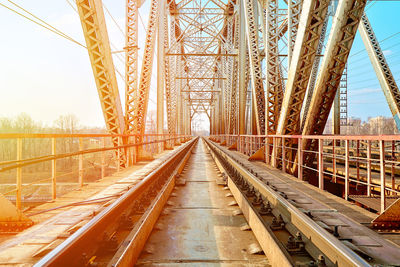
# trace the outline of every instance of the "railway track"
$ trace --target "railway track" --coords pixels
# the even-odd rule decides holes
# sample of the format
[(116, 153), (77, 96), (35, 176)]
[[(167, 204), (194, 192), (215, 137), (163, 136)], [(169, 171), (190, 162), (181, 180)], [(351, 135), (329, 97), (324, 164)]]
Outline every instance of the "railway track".
[(37, 262), (34, 266), (132, 266), (139, 255), (154, 225), (176, 182), (178, 177), (190, 155), (191, 151), (199, 139), (195, 138), (188, 142), (178, 149), (174, 155), (149, 174), (140, 182), (102, 211), (53, 250)]
[[(251, 163), (242, 161), (226, 148), (206, 139), (209, 149), (219, 168), (224, 173), (226, 182), (244, 214), (248, 223), (268, 258), (272, 266), (289, 266), (310, 264), (316, 266), (368, 266), (380, 264), (396, 266), (400, 264), (399, 248), (395, 245), (381, 237), (370, 229), (347, 218), (335, 210), (330, 209), (318, 202), (291, 188), (289, 184), (285, 185), (261, 169), (254, 168)], [(370, 246), (361, 246), (358, 240), (366, 235), (375, 243)], [(330, 221), (336, 220), (337, 225), (326, 225), (323, 219), (328, 213)]]
[[(224, 182), (230, 190), (261, 247), (272, 266), (349, 266), (400, 265), (400, 249), (394, 244), (389, 242), (367, 227), (353, 221), (336, 211), (325, 206), (289, 187), (285, 187), (261, 168), (257, 170), (252, 163), (243, 161), (233, 152), (207, 139), (203, 139), (208, 149), (223, 177)], [(177, 152), (126, 193), (98, 214), (94, 218), (68, 238), (62, 244), (38, 261), (34, 266), (131, 266), (136, 262), (184, 167), (199, 138), (195, 138), (183, 145)], [(375, 246), (362, 246), (356, 242), (362, 234), (373, 239)], [(330, 220), (342, 221), (346, 223), (333, 226), (322, 219), (328, 216)]]

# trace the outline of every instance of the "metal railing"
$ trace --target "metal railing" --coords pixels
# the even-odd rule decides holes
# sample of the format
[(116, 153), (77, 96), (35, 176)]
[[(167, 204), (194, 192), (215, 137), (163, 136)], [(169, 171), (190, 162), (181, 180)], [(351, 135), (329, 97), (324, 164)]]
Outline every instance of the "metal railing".
[[(235, 147), (237, 151), (249, 156), (264, 147), (264, 162), (273, 166), (285, 172), (296, 176), (302, 180), (306, 180), (323, 190), (326, 189), (326, 183), (338, 183), (344, 186), (342, 197), (348, 200), (353, 195), (380, 198), (378, 211), (382, 212), (388, 205), (388, 200), (397, 199), (400, 195), (400, 136), (396, 135), (362, 136), (335, 136), (331, 135), (315, 136), (250, 135), (213, 135), (211, 139), (229, 147)], [(303, 147), (315, 147), (307, 150)]]
[[(34, 195), (42, 200), (47, 198), (41, 193), (31, 191), (24, 195), (23, 189), (31, 189), (36, 186), (42, 187), (48, 185), (50, 189), (49, 200), (56, 198), (60, 190), (57, 185), (67, 184), (70, 191), (84, 186), (86, 176), (91, 172), (95, 179), (104, 178), (105, 176), (121, 169), (119, 162), (121, 154), (125, 155), (125, 167), (131, 166), (144, 154), (151, 156), (188, 140), (191, 136), (163, 134), (129, 135), (87, 134), (0, 134), (0, 193), (15, 201), (17, 208), (21, 210), (23, 201)], [(112, 140), (116, 136), (119, 141), (119, 146), (114, 146)]]

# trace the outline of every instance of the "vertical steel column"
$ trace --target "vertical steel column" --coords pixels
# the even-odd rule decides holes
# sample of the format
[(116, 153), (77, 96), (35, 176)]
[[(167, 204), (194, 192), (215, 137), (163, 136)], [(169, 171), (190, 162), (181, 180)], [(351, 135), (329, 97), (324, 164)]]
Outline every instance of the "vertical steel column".
[[(182, 134), (182, 113), (181, 111), (182, 107), (182, 103), (181, 86), (182, 80), (176, 80), (177, 85), (178, 85), (176, 89), (177, 99), (177, 132), (178, 134)], [(182, 77), (182, 68), (180, 56), (178, 56), (177, 59), (177, 67), (176, 65), (177, 71), (177, 76)]]
[(386, 201), (385, 188), (386, 184), (385, 169), (385, 142), (382, 140), (379, 141), (380, 155), (380, 201), (380, 213), (382, 214), (386, 207)]
[(134, 133), (135, 128), (134, 121), (134, 116), (135, 102), (137, 97), (138, 83), (138, 34), (138, 0), (126, 0), (126, 19), (125, 52), (126, 50), (125, 57), (126, 62), (125, 67), (125, 79), (126, 83), (125, 92), (125, 129), (127, 133)]
[[(165, 32), (164, 25), (165, 21), (164, 16), (166, 16), (166, 8), (165, 4), (166, 0), (159, 0), (160, 2), (159, 22), (156, 26), (158, 31), (157, 42), (157, 102), (157, 134), (163, 134), (164, 122), (164, 83), (165, 77), (164, 60), (164, 41), (165, 43), (164, 36)], [(163, 143), (159, 143), (158, 148), (158, 152), (161, 152), (163, 148)]]
[[(78, 182), (80, 187), (83, 187), (83, 177), (84, 173), (83, 166), (83, 154), (79, 154), (78, 158), (79, 164), (78, 169), (79, 167), (78, 174)], [(83, 151), (83, 141), (82, 137), (79, 137), (78, 141), (79, 143), (79, 151)], [(117, 150), (120, 151), (120, 149)], [(119, 153), (118, 156), (120, 156)], [(119, 166), (118, 163), (117, 166)], [(119, 145), (119, 140), (118, 143)]]
[[(52, 171), (52, 199), (55, 200), (57, 195), (56, 192), (57, 188), (55, 187), (57, 186), (56, 181), (56, 159), (54, 159), (51, 161)], [(52, 144), (52, 149), (51, 147), (52, 155), (55, 156), (56, 154), (56, 138), (53, 137), (51, 140)]]
[(337, 181), (337, 167), (335, 147), (336, 145), (336, 140), (332, 140), (332, 166), (333, 172), (332, 170), (333, 175), (332, 173), (332, 177), (333, 179), (332, 180), (335, 184)]
[[(105, 156), (106, 152), (104, 150), (101, 152), (101, 178), (102, 180), (105, 176)], [(101, 142), (103, 150), (105, 148), (105, 137), (102, 137), (102, 142)]]
[(340, 95), (340, 88), (336, 93), (333, 104), (332, 124), (333, 128), (333, 134), (338, 135), (340, 135)]
[[(286, 172), (286, 148), (285, 139), (286, 138), (282, 137), (282, 171), (285, 172)], [(289, 158), (288, 160), (290, 160)]]
[[(172, 57), (165, 56), (165, 51), (168, 51), (169, 47), (169, 37), (174, 38), (174, 33), (175, 33), (174, 29), (170, 29), (171, 33), (169, 35), (168, 26), (168, 18), (166, 10), (164, 11), (164, 20), (163, 25), (164, 23), (164, 55), (165, 87), (165, 91), (167, 118), (168, 134), (175, 134), (175, 120), (174, 114), (175, 108), (174, 110), (176, 96), (174, 90), (175, 86), (173, 78), (174, 78), (173, 61), (176, 57)], [(173, 20), (171, 16), (171, 25)], [(175, 27), (170, 27), (173, 28)]]
[(367, 143), (367, 196), (371, 196), (371, 182), (372, 184), (371, 169), (372, 165), (371, 158), (371, 140), (368, 140)]
[(297, 152), (298, 160), (298, 178), (301, 180), (303, 180), (303, 157), (302, 144), (303, 140), (304, 139), (300, 138), (298, 140), (298, 154)]
[(324, 176), (323, 151), (323, 139), (319, 139), (318, 142), (319, 146), (318, 147), (318, 184), (320, 189), (323, 190), (324, 190)]
[(245, 17), (247, 41), (248, 45), (249, 59), (250, 72), (252, 88), (252, 97), (255, 108), (255, 114), (258, 134), (265, 134), (265, 99), (264, 88), (262, 78), (262, 74), (261, 65), (259, 57), (258, 40), (258, 25), (257, 21), (258, 19), (256, 9), (257, 5), (254, 5), (254, 0), (242, 0), (245, 11)]
[[(22, 206), (22, 167), (18, 167), (17, 169), (16, 180), (16, 206), (18, 210), (21, 210)], [(16, 160), (18, 161), (22, 160), (22, 155), (23, 147), (22, 138), (18, 138), (17, 141), (17, 156)]]
[(348, 200), (349, 192), (349, 170), (350, 166), (349, 165), (349, 140), (345, 140), (345, 182), (345, 200)]

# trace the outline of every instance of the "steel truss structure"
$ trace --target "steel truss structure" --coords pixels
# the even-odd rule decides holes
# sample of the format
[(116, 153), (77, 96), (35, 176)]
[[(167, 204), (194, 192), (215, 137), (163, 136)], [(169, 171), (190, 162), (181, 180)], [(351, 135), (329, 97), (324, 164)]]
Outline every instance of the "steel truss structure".
[[(210, 134), (238, 134), (319, 135), (323, 133), (335, 97), (340, 89), (340, 84), (356, 32), (360, 32), (371, 61), (396, 122), (400, 127), (400, 92), (364, 11), (367, 0), (290, 0), (286, 1), (268, 0), (151, 0), (145, 40), (138, 40), (138, 12), (143, 1), (126, 0), (126, 26), (125, 115), (121, 107), (101, 0), (76, 0), (107, 127), (112, 134), (144, 134), (146, 130), (146, 119), (154, 58), (157, 50), (157, 72), (158, 108), (157, 133), (163, 133), (165, 116), (168, 134), (190, 134), (192, 122), (198, 114), (205, 113), (210, 122)], [(301, 145), (303, 150), (317, 150), (318, 144), (304, 141)], [(139, 76), (138, 51), (143, 48), (143, 59)], [(311, 164), (314, 159), (310, 153), (304, 160)], [(285, 156), (295, 161), (295, 154)], [(283, 151), (274, 151), (277, 157)], [(286, 146), (299, 146), (287, 142)], [(327, 23), (330, 16), (333, 23)], [(121, 144), (115, 139), (115, 145)]]

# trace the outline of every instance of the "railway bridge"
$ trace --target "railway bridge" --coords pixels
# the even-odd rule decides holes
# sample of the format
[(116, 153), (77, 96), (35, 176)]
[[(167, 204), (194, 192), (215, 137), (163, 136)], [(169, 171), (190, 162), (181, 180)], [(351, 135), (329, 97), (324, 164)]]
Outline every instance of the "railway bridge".
[[(400, 92), (384, 51), (376, 36), (367, 11), (374, 1), (358, 0), (132, 0), (119, 1), (126, 7), (125, 46), (119, 52), (112, 44), (107, 31), (106, 16), (117, 22), (101, 0), (67, 0), (80, 20), (85, 43), (78, 42), (15, 2), (7, 0), (0, 6), (87, 49), (107, 131), (103, 133), (58, 134), (54, 133), (0, 133), (0, 143), (4, 149), (0, 161), (1, 186), (0, 203), (0, 265), (15, 266), (354, 266), (400, 266), (400, 135), (348, 135), (340, 131), (349, 125), (347, 87), (350, 53), (358, 33), (393, 118), (393, 129), (400, 130)], [(203, 115), (207, 118), (208, 135), (196, 136), (194, 129), (196, 118)], [(156, 130), (149, 130), (147, 115), (151, 101), (156, 104)], [(144, 10), (148, 17), (144, 38), (140, 38), (139, 25)], [(115, 66), (115, 59), (122, 60), (125, 68), (124, 75)], [(150, 98), (151, 84), (156, 82), (156, 99)], [(30, 153), (36, 147), (42, 147), (41, 154)], [(326, 134), (327, 125), (332, 123), (332, 134)], [(123, 89), (118, 81), (123, 79)]]

